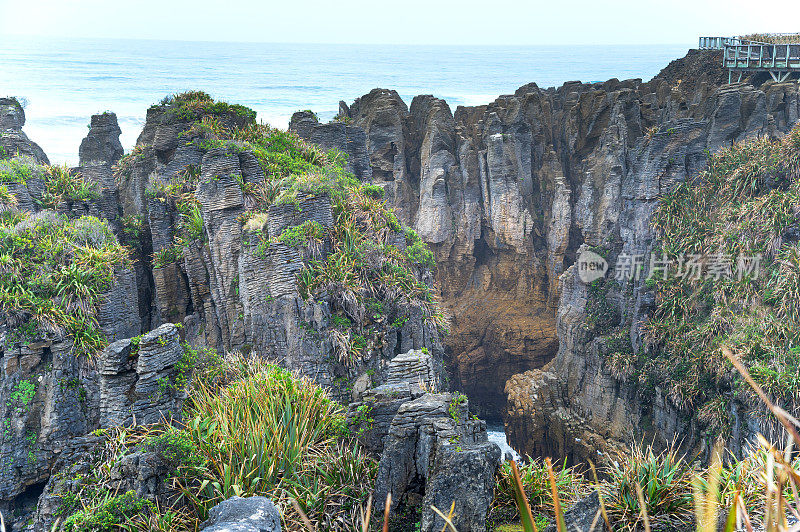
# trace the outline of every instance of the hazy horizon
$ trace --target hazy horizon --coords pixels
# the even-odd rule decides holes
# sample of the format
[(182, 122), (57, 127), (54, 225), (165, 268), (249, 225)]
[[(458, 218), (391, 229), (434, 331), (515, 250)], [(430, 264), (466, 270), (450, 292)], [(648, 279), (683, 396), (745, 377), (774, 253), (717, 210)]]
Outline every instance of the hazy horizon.
[(286, 43), (299, 44), (350, 44), (488, 46), (692, 44), (702, 35), (734, 35), (759, 32), (796, 32), (800, 13), (800, 3), (788, 0), (772, 1), (768, 10), (754, 10), (746, 0), (675, 0), (669, 4), (631, 0), (574, 0), (569, 3), (511, 1), (490, 5), (478, 0), (406, 0), (400, 9), (388, 10), (385, 5), (365, 0), (350, 0), (334, 3), (321, 0), (303, 0), (275, 5), (254, 0), (231, 0), (221, 8), (218, 3), (178, 0), (167, 3), (155, 0), (141, 0), (134, 6), (108, 3), (100, 0), (30, 0), (24, 3), (11, 0), (0, 0), (0, 9), (5, 14), (0, 23), (0, 35), (81, 38), (160, 40), (169, 41)]
[(167, 95), (186, 90), (204, 90), (217, 99), (247, 105), (258, 112), (258, 119), (285, 129), (293, 112), (311, 108), (324, 120), (330, 120), (338, 110), (339, 100), (350, 102), (377, 87), (395, 89), (408, 105), (416, 94), (432, 94), (445, 100), (453, 112), (460, 105), (486, 105), (502, 94), (511, 94), (521, 86), (535, 81), (540, 87), (558, 86), (573, 79), (593, 82), (616, 78), (651, 78), (672, 60), (685, 54), (689, 45), (607, 46), (543, 46), (339, 45), (132, 40), (126, 39), (0, 38), (0, 95), (12, 95), (26, 99), (26, 133), (41, 145), (53, 161), (77, 163), (77, 150), (91, 115), (108, 109), (118, 114), (124, 148), (131, 149), (143, 125), (147, 108)]

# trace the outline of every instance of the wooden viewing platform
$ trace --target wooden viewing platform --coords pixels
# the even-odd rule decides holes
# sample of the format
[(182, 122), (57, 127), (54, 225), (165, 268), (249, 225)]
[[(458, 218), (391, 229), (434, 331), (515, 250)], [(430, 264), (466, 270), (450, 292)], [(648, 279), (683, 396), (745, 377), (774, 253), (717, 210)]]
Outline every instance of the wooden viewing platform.
[(800, 36), (795, 42), (777, 43), (762, 42), (739, 37), (699, 37), (699, 49), (723, 50), (723, 66), (729, 70), (729, 83), (732, 82), (734, 73), (738, 74), (737, 81), (741, 81), (743, 74), (747, 72), (768, 72), (774, 80), (779, 82), (786, 81), (792, 73), (800, 73)]

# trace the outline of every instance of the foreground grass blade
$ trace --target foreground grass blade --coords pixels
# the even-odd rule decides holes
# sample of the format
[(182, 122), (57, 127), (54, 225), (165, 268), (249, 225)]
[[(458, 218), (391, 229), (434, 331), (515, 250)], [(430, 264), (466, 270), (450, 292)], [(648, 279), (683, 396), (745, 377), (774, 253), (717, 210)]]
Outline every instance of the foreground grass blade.
[(524, 532), (538, 532), (538, 529), (533, 518), (531, 510), (520, 476), (519, 470), (515, 461), (510, 460), (513, 481), (512, 484), (514, 497), (518, 512)]
[(649, 517), (647, 510), (646, 502), (644, 497), (641, 485), (637, 482), (635, 484), (636, 492), (639, 502), (641, 509), (641, 514), (644, 524), (645, 532), (651, 532)]
[(392, 501), (392, 497), (391, 493), (388, 493), (386, 499), (384, 511), (383, 532), (388, 532), (389, 526), (389, 515)]
[(309, 532), (316, 532), (316, 529), (310, 521), (306, 514), (305, 514), (296, 500), (292, 497), (291, 503), (295, 510), (300, 516), (302, 520), (304, 525)]
[(602, 489), (600, 489), (600, 483), (594, 463), (590, 460), (589, 462), (590, 467), (593, 474), (595, 484), (594, 486), (598, 494), (599, 501), (600, 505), (600, 511), (604, 520), (607, 530), (613, 530), (609, 519), (608, 514), (606, 507)]
[(446, 532), (448, 526), (451, 530), (451, 532), (458, 532), (456, 528), (452, 522), (452, 518), (454, 513), (455, 501), (453, 501), (449, 512), (446, 517), (439, 509), (434, 506), (431, 506), (431, 509), (445, 521), (445, 524), (442, 528), (441, 532)]
[(362, 532), (369, 532), (369, 526), (372, 510), (372, 494), (370, 494), (368, 498), (367, 504), (366, 511), (364, 511), (363, 506), (360, 510), (362, 523)]
[(546, 462), (549, 478), (551, 489), (551, 494), (553, 501), (556, 521), (558, 532), (567, 532), (556, 483), (555, 477), (553, 472), (551, 459), (546, 457)]
[[(697, 532), (716, 532), (719, 506), (720, 482), (720, 477), (722, 469), (721, 453), (723, 448), (721, 441), (718, 441), (712, 453), (712, 462), (708, 472), (708, 479), (704, 486), (701, 477), (697, 476), (692, 479), (692, 484), (695, 507), (696, 528)], [(733, 514), (735, 519), (735, 506), (733, 506), (734, 511)]]

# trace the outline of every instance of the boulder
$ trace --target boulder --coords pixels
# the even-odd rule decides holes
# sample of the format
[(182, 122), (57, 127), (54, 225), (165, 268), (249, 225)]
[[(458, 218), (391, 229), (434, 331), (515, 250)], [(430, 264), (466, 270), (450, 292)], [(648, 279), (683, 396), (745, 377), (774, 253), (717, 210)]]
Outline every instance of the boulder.
[(259, 496), (245, 498), (233, 496), (213, 507), (209, 512), (209, 519), (201, 524), (200, 530), (207, 532), (281, 532), (281, 517), (277, 508), (269, 499)]

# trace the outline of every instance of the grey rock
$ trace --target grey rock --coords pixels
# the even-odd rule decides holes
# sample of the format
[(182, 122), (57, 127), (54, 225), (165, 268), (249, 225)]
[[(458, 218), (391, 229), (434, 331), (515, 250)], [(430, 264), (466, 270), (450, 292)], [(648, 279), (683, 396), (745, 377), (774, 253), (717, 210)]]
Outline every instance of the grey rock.
[(246, 498), (232, 497), (211, 508), (209, 512), (209, 519), (201, 525), (200, 530), (208, 532), (281, 532), (281, 520), (279, 511), (271, 501), (265, 497), (255, 496)]
[(336, 149), (347, 155), (347, 170), (360, 180), (369, 181), (372, 177), (369, 154), (367, 150), (367, 139), (363, 128), (353, 126), (343, 122), (333, 122), (326, 124), (320, 124), (313, 113), (306, 111), (294, 113), (288, 128), (302, 138), (327, 150)]
[(401, 354), (395, 357), (388, 363), (386, 385), (392, 385), (404, 383), (404, 382), (416, 385), (422, 389), (429, 390), (437, 388), (437, 378), (433, 360), (430, 354), (426, 353), (421, 350), (411, 350), (406, 353)]
[(106, 219), (111, 223), (116, 225), (121, 212), (117, 183), (113, 174), (113, 167), (125, 153), (120, 140), (121, 130), (118, 124), (116, 114), (109, 112), (91, 116), (90, 131), (81, 143), (79, 150), (79, 166), (76, 170), (89, 182), (95, 183), (99, 186), (101, 197), (99, 201), (101, 211)]
[(430, 505), (448, 509), (452, 501), (456, 500), (457, 509), (455, 521), (459, 530), (483, 530), (487, 511), (493, 497), (494, 475), (500, 459), (500, 450), (496, 444), (488, 442), (485, 422), (469, 418), (469, 407), (465, 397), (449, 393), (432, 393), (428, 391), (437, 384), (430, 356), (420, 351), (411, 351), (393, 358), (389, 365), (387, 383), (364, 393), (364, 402), (351, 405), (348, 415), (351, 420), (356, 419), (363, 405), (368, 405), (373, 424), (370, 432), (362, 439), (369, 450), (381, 453), (374, 495), (377, 509), (383, 509), (388, 494), (392, 493), (392, 510), (407, 504), (413, 504), (413, 500), (424, 496), (422, 527), (425, 531), (433, 530), (438, 522)]
[(180, 376), (175, 366), (184, 353), (177, 330), (174, 324), (166, 324), (140, 337), (137, 344), (133, 344), (130, 339), (120, 340), (109, 345), (99, 357), (100, 413), (100, 424), (103, 428), (134, 423), (143, 424), (156, 423), (165, 418), (180, 417), (180, 409), (184, 397), (183, 392), (175, 383)]
[[(564, 522), (566, 526), (567, 532), (596, 532), (608, 530), (601, 513), (600, 501), (598, 492), (594, 491), (592, 494), (577, 501), (569, 510), (564, 513)], [(556, 532), (557, 528), (555, 524), (550, 524), (543, 532)]]
[(22, 106), (16, 98), (0, 98), (0, 159), (18, 156), (25, 156), (30, 157), (40, 164), (49, 164), (49, 160), (39, 145), (29, 139), (22, 129), (25, 123), (25, 114)]
[(455, 503), (452, 521), (458, 531), (484, 532), (486, 528), (486, 516), (494, 495), (494, 475), (500, 460), (500, 449), (495, 443), (485, 442), (464, 447), (456, 444), (441, 445), (436, 452), (433, 474), (426, 485), (422, 518), (422, 531), (429, 532), (442, 529), (445, 525), (444, 520), (430, 509), (432, 505), (447, 515), (453, 503)]

